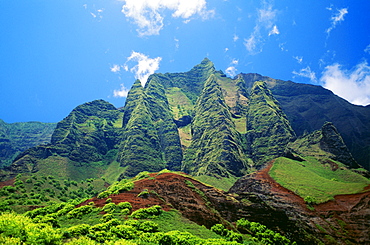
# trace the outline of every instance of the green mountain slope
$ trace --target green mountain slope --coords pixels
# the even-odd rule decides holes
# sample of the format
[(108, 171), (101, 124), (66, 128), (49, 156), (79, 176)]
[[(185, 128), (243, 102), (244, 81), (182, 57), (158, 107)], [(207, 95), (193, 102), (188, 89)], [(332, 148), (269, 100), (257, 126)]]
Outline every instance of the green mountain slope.
[(251, 89), (248, 108), (247, 119), (247, 143), (250, 154), (255, 163), (259, 165), (264, 164), (268, 161), (278, 156), (281, 156), (284, 151), (287, 144), (295, 137), (295, 133), (291, 127), (289, 122), (284, 113), (281, 109), (278, 102), (274, 97), (264, 82), (255, 82)]
[[(325, 121), (331, 121), (339, 130), (329, 127), (322, 136), (326, 141), (320, 141), (320, 149), (332, 159), (342, 162), (352, 168), (360, 167), (355, 160), (366, 159), (367, 155), (363, 150), (370, 147), (368, 134), (367, 107), (354, 106), (334, 95), (329, 91), (317, 86), (282, 81), (254, 74), (241, 74), (234, 79), (228, 78), (221, 71), (217, 71), (211, 61), (206, 58), (188, 72), (178, 73), (152, 74), (143, 88), (138, 79), (129, 91), (124, 108), (120, 111), (107, 102), (99, 100), (83, 104), (75, 108), (66, 118), (59, 122), (52, 136), (50, 144), (34, 147), (20, 154), (2, 176), (13, 176), (18, 173), (31, 172), (50, 172), (50, 165), (63, 166), (66, 177), (83, 178), (89, 171), (94, 177), (105, 176), (111, 181), (121, 178), (132, 177), (142, 171), (159, 171), (165, 168), (176, 171), (182, 170), (189, 174), (205, 179), (222, 177), (232, 179), (261, 168), (269, 161), (285, 154), (288, 144), (294, 139), (321, 127)], [(355, 158), (342, 158), (350, 152)], [(8, 148), (8, 141), (5, 137), (2, 144)], [(297, 153), (305, 148), (296, 148)], [(348, 145), (349, 152), (344, 151)], [(322, 121), (320, 127), (316, 126)], [(354, 115), (353, 121), (350, 115)], [(359, 156), (359, 152), (365, 153)], [(360, 145), (359, 150), (355, 147)]]
[(303, 135), (305, 132), (309, 133), (320, 129), (323, 124), (327, 121), (333, 123), (338, 130), (353, 156), (359, 164), (370, 170), (370, 106), (360, 106), (354, 105), (343, 99), (335, 95), (330, 91), (320, 86), (296, 83), (289, 81), (278, 80), (256, 74), (239, 74), (245, 82), (245, 89), (250, 90), (255, 81), (264, 81), (272, 92), (274, 96), (279, 102), (297, 136)]
[(186, 149), (183, 166), (183, 170), (194, 175), (204, 175), (229, 177), (230, 173), (233, 176), (241, 176), (245, 174), (248, 166), (248, 160), (245, 154), (243, 138), (241, 134), (237, 131), (231, 115), (230, 110), (225, 101), (220, 87), (217, 82), (217, 77), (212, 74), (205, 84), (202, 92), (196, 103), (196, 108), (194, 117), (191, 125), (192, 139), (190, 146)]
[(0, 121), (0, 167), (9, 166), (11, 163), (18, 154), (32, 147), (42, 144), (46, 144), (50, 142), (51, 136), (57, 124), (53, 123), (30, 122), (16, 123), (12, 123), (8, 124), (1, 120)]

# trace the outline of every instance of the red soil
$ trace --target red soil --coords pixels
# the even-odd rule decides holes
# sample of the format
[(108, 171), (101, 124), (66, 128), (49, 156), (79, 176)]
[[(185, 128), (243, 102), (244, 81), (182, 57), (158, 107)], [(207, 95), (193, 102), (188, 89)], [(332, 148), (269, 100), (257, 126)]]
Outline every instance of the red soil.
[(4, 187), (5, 186), (14, 186), (15, 179), (14, 178), (9, 180), (1, 182), (0, 183), (0, 188)]
[[(172, 185), (176, 184), (184, 186), (184, 180), (187, 179), (192, 180), (190, 179), (176, 174), (170, 173), (165, 173), (158, 175), (155, 173), (152, 174), (149, 174), (150, 178), (143, 179), (135, 182), (135, 185), (133, 189), (129, 191), (123, 193), (110, 195), (111, 196), (107, 197), (112, 199), (112, 203), (113, 202), (117, 204), (121, 202), (130, 202), (132, 206), (134, 211), (141, 208), (146, 208), (155, 205), (160, 205), (164, 211), (168, 211), (174, 207), (171, 204), (166, 202), (163, 198), (161, 198), (154, 193), (162, 194), (163, 190), (162, 186)], [(80, 204), (79, 206), (88, 204), (90, 202), (94, 202), (95, 206), (102, 207), (106, 204), (106, 200), (107, 198), (101, 199), (95, 197)], [(146, 190), (150, 193), (148, 197), (138, 197), (139, 194)]]

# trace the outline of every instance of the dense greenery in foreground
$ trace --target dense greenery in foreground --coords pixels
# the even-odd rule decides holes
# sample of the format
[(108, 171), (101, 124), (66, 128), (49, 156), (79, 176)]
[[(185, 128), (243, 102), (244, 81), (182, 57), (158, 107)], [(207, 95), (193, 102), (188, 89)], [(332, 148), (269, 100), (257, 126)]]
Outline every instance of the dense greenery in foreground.
[(182, 244), (186, 245), (201, 244), (217, 245), (226, 244), (292, 244), (288, 239), (276, 233), (257, 223), (244, 220), (238, 220), (236, 228), (248, 235), (244, 235), (237, 231), (228, 230), (221, 224), (215, 225), (209, 230), (185, 219), (176, 211), (164, 212), (160, 206), (155, 206), (144, 208), (131, 212), (131, 203), (123, 202), (116, 205), (108, 200), (103, 208), (96, 207), (93, 202), (85, 206), (76, 207), (70, 203), (60, 203), (29, 211), (23, 214), (17, 214), (13, 212), (5, 212), (0, 215), (0, 244), (7, 244), (90, 244), (164, 244), (168, 245)]
[[(333, 199), (335, 195), (344, 194), (352, 194), (362, 192), (364, 188), (370, 184), (370, 180), (348, 169), (341, 163), (336, 161), (330, 160), (326, 162), (321, 162), (312, 157), (305, 157), (303, 162), (296, 161), (282, 157), (281, 157), (276, 159), (269, 173), (272, 178), (284, 187), (291, 190), (311, 204), (316, 203), (321, 203)], [(333, 170), (330, 163), (338, 167)]]
[[(109, 195), (132, 190), (135, 181), (149, 177), (148, 172), (143, 172), (131, 179), (124, 179), (114, 183), (104, 191), (99, 194), (97, 198), (105, 198), (105, 203), (103, 207), (97, 207), (93, 201), (83, 207), (77, 205), (88, 197), (96, 196), (97, 192), (91, 188), (92, 184), (100, 184), (94, 178), (83, 182), (79, 182), (69, 180), (62, 182), (51, 176), (46, 177), (17, 175), (14, 186), (6, 186), (0, 189), (1, 196), (0, 215), (0, 244), (107, 244), (162, 244), (166, 245), (179, 244), (191, 245), (200, 244), (219, 245), (226, 244), (292, 244), (288, 239), (276, 233), (257, 223), (241, 220), (234, 226), (228, 223), (228, 230), (223, 224), (218, 224), (208, 229), (185, 218), (176, 210), (166, 212), (158, 205), (133, 211), (130, 202), (113, 203)], [(68, 202), (60, 202), (65, 199), (72, 200)], [(167, 169), (160, 172), (169, 172)]]

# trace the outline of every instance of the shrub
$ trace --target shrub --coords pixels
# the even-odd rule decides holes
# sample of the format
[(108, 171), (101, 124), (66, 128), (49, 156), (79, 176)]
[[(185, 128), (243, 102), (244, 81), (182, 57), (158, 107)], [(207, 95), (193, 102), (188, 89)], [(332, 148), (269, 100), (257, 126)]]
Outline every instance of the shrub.
[(109, 213), (112, 213), (116, 211), (116, 204), (114, 203), (107, 203), (102, 209), (102, 211)]
[(121, 209), (127, 209), (132, 210), (132, 206), (131, 203), (127, 202), (121, 202), (117, 204), (117, 207)]
[(104, 192), (99, 193), (97, 197), (97, 198), (101, 199), (106, 198), (111, 194), (107, 191), (102, 191)]
[(118, 238), (129, 239), (134, 239), (138, 236), (138, 232), (134, 227), (126, 225), (118, 225), (113, 227), (112, 226), (111, 232), (117, 236)]
[(37, 224), (33, 223), (31, 219), (22, 215), (11, 213), (5, 213), (0, 216), (0, 233), (2, 238), (8, 237), (7, 241), (12, 240), (18, 241), (20, 240), (25, 244), (39, 244), (41, 245), (46, 244), (50, 245), (55, 244), (60, 244), (62, 236), (59, 230), (53, 229), (50, 225), (46, 224)]
[(306, 196), (304, 199), (304, 202), (309, 205), (312, 205), (317, 203), (317, 201), (314, 197), (310, 196)]
[(94, 208), (92, 206), (86, 205), (74, 209), (67, 213), (67, 217), (70, 218), (81, 218), (82, 216), (92, 212)]
[(160, 229), (159, 228), (158, 224), (152, 221), (144, 221), (139, 224), (138, 230), (145, 232), (156, 232)]
[(211, 231), (215, 232), (217, 234), (225, 237), (229, 235), (229, 230), (225, 228), (222, 224), (217, 224), (211, 227)]
[(160, 215), (162, 212), (162, 208), (158, 205), (153, 206), (148, 208), (142, 208), (135, 211), (130, 215), (134, 218), (140, 219), (149, 218), (151, 217)]
[(138, 196), (139, 197), (144, 198), (148, 198), (149, 196), (149, 192), (146, 188), (145, 190), (139, 193)]

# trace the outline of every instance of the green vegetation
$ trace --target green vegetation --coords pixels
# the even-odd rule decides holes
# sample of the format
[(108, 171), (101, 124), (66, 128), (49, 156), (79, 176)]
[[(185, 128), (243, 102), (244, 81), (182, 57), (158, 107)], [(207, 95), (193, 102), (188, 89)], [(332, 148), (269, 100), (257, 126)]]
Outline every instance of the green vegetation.
[(254, 83), (251, 90), (247, 118), (247, 131), (246, 135), (248, 140), (248, 146), (251, 153), (251, 157), (256, 164), (264, 164), (268, 161), (282, 154), (286, 147), (286, 145), (296, 136), (285, 114), (276, 99), (263, 81), (259, 81)]
[[(154, 206), (149, 208), (137, 210), (124, 220), (119, 208), (126, 208), (130, 204), (120, 205), (116, 205), (113, 203), (106, 204), (102, 209), (98, 208), (93, 205), (88, 205), (75, 208), (74, 205), (67, 203), (60, 203), (30, 211), (24, 214), (8, 213), (4, 213), (0, 214), (0, 242), (3, 244), (47, 244), (51, 245), (56, 244), (118, 244), (174, 244), (196, 245), (200, 244), (221, 245), (254, 244), (250, 239), (234, 231), (229, 231), (225, 229), (220, 235), (218, 230), (214, 228), (209, 230), (185, 219), (175, 211), (167, 212), (163, 212), (159, 206)], [(102, 215), (100, 211), (109, 211), (109, 214)]]
[(201, 175), (199, 176), (195, 176), (194, 179), (209, 185), (215, 187), (224, 191), (228, 191), (232, 186), (238, 179), (239, 178), (233, 177), (226, 178), (218, 177), (214, 177), (207, 175)]
[[(324, 164), (312, 157), (305, 157), (303, 162), (296, 161), (283, 157), (279, 157), (274, 163), (269, 173), (273, 179), (284, 187), (291, 190), (303, 198), (305, 198), (308, 204), (321, 203), (333, 199), (335, 195), (344, 194), (350, 194), (362, 192), (366, 186), (370, 185), (370, 180), (346, 168), (344, 164), (331, 160), (327, 163)], [(334, 171), (331, 167), (330, 162), (333, 162), (340, 167)]]
[(285, 245), (296, 244), (296, 242), (292, 242), (287, 238), (279, 233), (273, 231), (269, 229), (264, 225), (260, 224), (256, 222), (251, 222), (245, 219), (241, 219), (236, 222), (236, 228), (242, 233), (246, 234), (250, 234), (253, 236), (252, 240), (261, 242), (263, 244), (274, 244)]
[(27, 122), (7, 123), (0, 119), (0, 167), (9, 166), (18, 154), (32, 147), (42, 144), (46, 144), (50, 143), (50, 139), (53, 132), (56, 126), (56, 123)]
[(195, 176), (204, 175), (227, 177), (241, 176), (245, 174), (248, 163), (247, 157), (245, 154), (243, 138), (240, 133), (236, 130), (229, 108), (224, 99), (221, 88), (217, 82), (217, 75), (211, 75), (204, 85), (204, 88), (196, 103), (195, 112), (191, 127), (192, 135), (192, 140), (190, 145), (184, 153), (183, 170)]
[(13, 210), (21, 211), (27, 209), (32, 206), (37, 206), (48, 205), (57, 202), (64, 202), (70, 200), (79, 200), (95, 196), (104, 188), (102, 180), (98, 179), (90, 179), (89, 181), (77, 182), (69, 179), (62, 181), (52, 176), (41, 176), (35, 175), (31, 176), (27, 175), (17, 175), (15, 182), (15, 186), (6, 186), (0, 189), (0, 211)]

